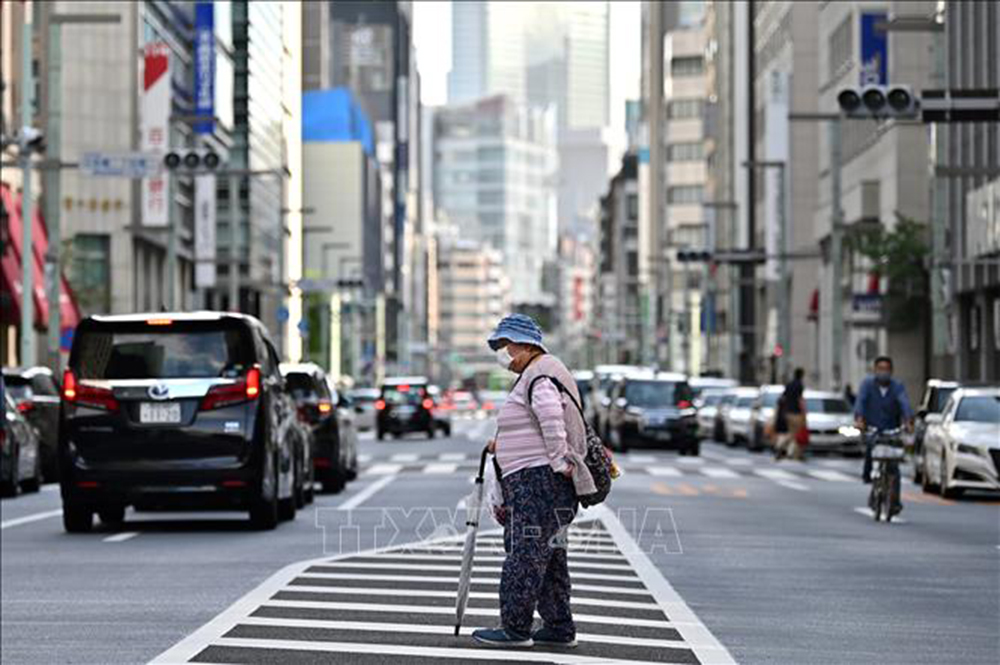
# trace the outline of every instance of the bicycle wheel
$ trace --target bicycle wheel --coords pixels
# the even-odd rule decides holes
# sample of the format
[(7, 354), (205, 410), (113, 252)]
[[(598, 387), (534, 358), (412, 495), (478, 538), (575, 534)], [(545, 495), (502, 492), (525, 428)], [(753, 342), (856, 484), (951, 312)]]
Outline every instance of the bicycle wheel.
[(892, 487), (893, 479), (887, 475), (882, 500), (883, 509), (882, 510), (886, 523), (891, 522), (893, 514), (892, 512), (893, 504), (892, 506), (893, 489)]
[(874, 521), (879, 522), (881, 518), (882, 505), (883, 503), (882, 496), (883, 492), (882, 485), (882, 477), (880, 475), (873, 484), (872, 488), (873, 498), (871, 507)]

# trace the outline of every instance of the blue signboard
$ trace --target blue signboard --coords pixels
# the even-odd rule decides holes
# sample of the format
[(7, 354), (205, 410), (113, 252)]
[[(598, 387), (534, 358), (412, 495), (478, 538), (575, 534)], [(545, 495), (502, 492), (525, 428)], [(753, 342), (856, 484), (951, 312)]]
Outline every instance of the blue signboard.
[[(194, 85), (195, 115), (214, 118), (215, 112), (215, 54), (214, 11), (213, 2), (197, 2), (195, 6), (194, 55)], [(209, 134), (214, 133), (214, 120), (208, 120), (192, 124), (196, 133)]]
[(887, 34), (884, 29), (878, 29), (877, 24), (887, 22), (887, 13), (863, 13), (860, 17), (860, 85), (888, 85), (887, 64), (888, 57), (887, 40)]

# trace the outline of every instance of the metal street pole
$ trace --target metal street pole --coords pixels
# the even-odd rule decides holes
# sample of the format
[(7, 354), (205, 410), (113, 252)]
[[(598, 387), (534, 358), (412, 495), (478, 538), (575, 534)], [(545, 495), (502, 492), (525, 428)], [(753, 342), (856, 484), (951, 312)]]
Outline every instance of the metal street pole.
[(832, 279), (831, 300), (831, 334), (832, 374), (834, 389), (839, 391), (842, 386), (843, 307), (842, 302), (842, 239), (844, 215), (841, 203), (841, 180), (842, 160), (841, 137), (841, 120), (839, 116), (829, 122), (831, 193), (831, 222), (830, 251)]
[(31, 13), (25, 3), (22, 30), (22, 77), (20, 155), (22, 174), (22, 248), (21, 257), (22, 267), (20, 363), (24, 366), (32, 366), (35, 362), (34, 307), (34, 278), (32, 189), (31, 170), (31, 157), (28, 145), (28, 130), (31, 125), (34, 87), (32, 67), (33, 62)]
[(239, 176), (231, 173), (229, 180), (229, 225), (230, 229), (229, 270), (228, 290), (229, 310), (235, 312), (240, 312), (239, 296), (240, 292), (240, 264), (238, 256), (239, 250), (239, 237), (238, 230), (241, 223), (240, 215)]
[(167, 275), (166, 306), (171, 311), (177, 311), (176, 294), (177, 289), (176, 284), (178, 275), (177, 266), (177, 231), (176, 227), (177, 217), (174, 210), (175, 206), (175, 188), (176, 178), (171, 176), (168, 180), (167, 211), (167, 232), (168, 236), (167, 243), (166, 271)]

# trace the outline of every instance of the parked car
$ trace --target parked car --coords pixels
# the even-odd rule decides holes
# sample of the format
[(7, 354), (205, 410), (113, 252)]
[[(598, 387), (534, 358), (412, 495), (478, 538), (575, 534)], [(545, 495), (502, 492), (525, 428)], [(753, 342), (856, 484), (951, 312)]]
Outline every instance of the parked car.
[(54, 481), (58, 479), (57, 449), (60, 401), (58, 385), (51, 370), (45, 367), (24, 368), (3, 368), (3, 374), (7, 390), (13, 397), (18, 409), (37, 431), (41, 449), (42, 476), (45, 481)]
[(87, 317), (78, 325), (63, 382), (59, 449), (64, 528), (70, 532), (89, 532), (95, 511), (106, 525), (122, 523), (127, 505), (138, 509), (173, 508), (224, 508), (248, 511), (254, 527), (272, 530), (280, 519), (294, 519), (301, 475), (296, 477), (294, 430), (298, 413), (279, 370), (278, 354), (265, 327), (254, 317), (233, 313), (199, 312), (191, 313), (160, 313)]
[(340, 492), (357, 471), (357, 445), (353, 404), (334, 389), (324, 370), (314, 363), (282, 364), (281, 371), (297, 406), (300, 420), (308, 426), (311, 451), (310, 487), (313, 479), (320, 483), (324, 492), (331, 493)]
[(716, 413), (714, 421), (713, 438), (715, 442), (728, 442), (728, 429), (727, 427), (729, 410), (735, 402), (737, 388), (723, 390), (716, 409)]
[(499, 391), (494, 390), (490, 391), (480, 391), (478, 394), (481, 412), (485, 417), (495, 417), (505, 402), (508, 395), (508, 391)]
[(357, 388), (350, 391), (348, 394), (349, 399), (353, 402), (355, 417), (355, 427), (357, 431), (370, 431), (375, 429), (376, 421), (376, 410), (375, 405), (380, 396), (381, 392), (375, 388)]
[(36, 430), (27, 420), (21, 412), (10, 391), (6, 389), (4, 396), (5, 419), (0, 434), (0, 496), (7, 497), (15, 496), (20, 489), (26, 492), (38, 491), (41, 480), (41, 460), (40, 445)]
[(747, 443), (748, 449), (759, 452), (774, 443), (765, 441), (764, 431), (767, 424), (773, 420), (779, 399), (784, 391), (784, 386), (773, 384), (760, 386), (758, 397), (754, 402), (751, 411), (751, 434)]
[(742, 387), (734, 390), (734, 399), (731, 405), (726, 410), (726, 442), (730, 447), (742, 443), (747, 445), (752, 434), (752, 408), (759, 395), (759, 388), (753, 387)]
[(700, 439), (712, 439), (716, 437), (717, 429), (717, 419), (720, 405), (727, 392), (723, 389), (704, 389), (698, 397), (694, 400), (697, 411), (698, 435)]
[(593, 371), (592, 387), (590, 391), (590, 398), (585, 409), (585, 414), (596, 432), (600, 434), (606, 441), (608, 436), (607, 419), (608, 409), (611, 403), (610, 392), (615, 382), (620, 381), (623, 376), (638, 369), (637, 367), (630, 365), (597, 365)]
[(428, 438), (433, 438), (437, 429), (433, 415), (433, 401), (428, 390), (428, 380), (424, 377), (398, 377), (386, 379), (382, 386), (379, 399), (376, 403), (377, 416), (376, 427), (376, 436), (381, 441), (387, 433), (397, 437), (413, 432), (424, 432)]
[(804, 394), (806, 405), (807, 427), (809, 431), (809, 450), (813, 452), (840, 452), (846, 454), (862, 454), (864, 447), (860, 430), (855, 427), (853, 409), (841, 393), (807, 390)]
[(688, 381), (693, 396), (696, 402), (703, 392), (711, 390), (718, 391), (738, 387), (738, 380), (718, 377), (702, 377), (690, 377)]
[(590, 397), (593, 384), (594, 372), (587, 370), (581, 370), (573, 372), (573, 376), (576, 383), (581, 400), (581, 407), (586, 410)]
[(447, 437), (451, 436), (452, 429), (451, 410), (447, 408), (443, 408), (443, 394), (439, 386), (433, 385), (428, 385), (428, 394), (433, 402), (431, 410), (434, 423), (437, 430)]
[(611, 395), (612, 403), (609, 412), (610, 443), (616, 450), (625, 451), (634, 445), (647, 444), (664, 444), (679, 451), (683, 455), (699, 455), (700, 449), (697, 434), (696, 411), (691, 400), (691, 391), (683, 374), (637, 372), (627, 376), (617, 383)]
[(931, 379), (926, 382), (925, 388), (916, 412), (914, 427), (913, 444), (913, 479), (915, 483), (922, 483), (923, 455), (923, 441), (927, 428), (926, 417), (933, 413), (941, 413), (949, 397), (960, 385), (956, 382)]
[(923, 442), (922, 475), (924, 491), (938, 490), (943, 497), (955, 498), (967, 489), (1000, 490), (1000, 387), (974, 388), (963, 387), (954, 390), (941, 414), (930, 413), (926, 416), (927, 428)]

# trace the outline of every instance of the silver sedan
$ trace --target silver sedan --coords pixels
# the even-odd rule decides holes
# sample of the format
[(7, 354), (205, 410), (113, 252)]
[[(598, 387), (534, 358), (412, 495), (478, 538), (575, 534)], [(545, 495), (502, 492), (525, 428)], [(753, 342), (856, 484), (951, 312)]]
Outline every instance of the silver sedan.
[(953, 393), (941, 414), (928, 414), (926, 418), (928, 427), (924, 440), (923, 473), (923, 487), (925, 491), (938, 490), (943, 497), (954, 498), (967, 489), (1000, 490), (1000, 387), (985, 388), (960, 388)]

